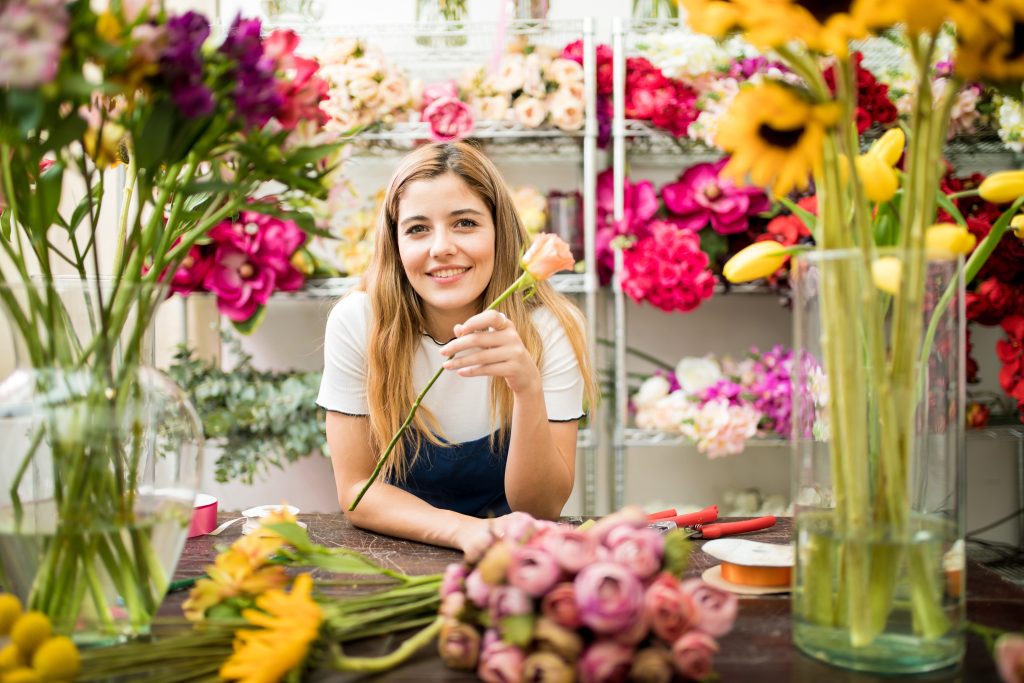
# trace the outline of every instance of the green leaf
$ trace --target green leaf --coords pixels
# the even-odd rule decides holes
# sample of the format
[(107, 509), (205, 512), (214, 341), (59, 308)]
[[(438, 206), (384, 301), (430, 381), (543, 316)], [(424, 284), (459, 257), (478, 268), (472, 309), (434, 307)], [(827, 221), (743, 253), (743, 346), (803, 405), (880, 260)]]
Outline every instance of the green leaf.
[(76, 113), (70, 116), (60, 119), (58, 124), (50, 128), (48, 137), (39, 151), (40, 158), (46, 151), (60, 151), (73, 142), (81, 139), (87, 128), (86, 121)]
[(699, 233), (701, 250), (705, 252), (708, 256), (710, 261), (715, 264), (722, 255), (727, 254), (728, 248), (728, 239), (711, 228), (703, 228)]
[(315, 553), (302, 557), (301, 561), (305, 564), (339, 574), (380, 574), (382, 569), (357, 554), (347, 554), (343, 555)]
[(819, 243), (817, 232), (817, 217), (812, 213), (801, 207), (790, 199), (782, 196), (779, 200), (792, 214), (797, 216), (804, 224), (807, 227), (816, 243)]
[(307, 531), (293, 522), (280, 522), (263, 526), (265, 528), (279, 535), (300, 552), (305, 553), (314, 553), (317, 547), (310, 540)]
[(40, 89), (11, 89), (6, 92), (7, 108), (16, 120), (19, 133), (27, 137), (30, 133), (38, 128), (44, 109), (44, 101)]
[(291, 154), (286, 155), (286, 162), (290, 165), (302, 165), (316, 163), (342, 147), (343, 143), (331, 143), (322, 145), (307, 147), (301, 147)]
[(194, 181), (182, 187), (179, 191), (190, 195), (194, 195), (200, 193), (211, 193), (232, 192), (238, 190), (239, 184), (217, 179), (219, 180), (210, 180)]
[(170, 141), (171, 132), (176, 116), (176, 109), (169, 105), (154, 107), (151, 115), (144, 123), (138, 138), (134, 139), (136, 162), (139, 168), (154, 171), (159, 164), (167, 160), (166, 151)]
[(674, 576), (681, 577), (689, 563), (691, 544), (686, 534), (681, 530), (677, 529), (667, 533), (665, 537), (664, 554), (664, 569)]
[(8, 209), (4, 209), (0, 214), (0, 235), (4, 240), (8, 241), (10, 240), (12, 227), (11, 222), (11, 211)]
[(953, 201), (944, 192), (937, 192), (937, 202), (939, 206), (949, 213), (953, 218), (957, 224), (963, 227), (967, 227), (967, 223), (964, 217)]
[(525, 648), (529, 645), (532, 638), (535, 616), (532, 614), (524, 614), (505, 617), (500, 620), (500, 630), (502, 641), (521, 648)]
[(233, 324), (236, 330), (245, 335), (251, 334), (262, 322), (266, 314), (266, 306), (260, 305), (255, 312), (249, 319), (239, 322), (234, 320)]
[(58, 210), (61, 194), (64, 166), (58, 161), (40, 174), (36, 182), (35, 201), (30, 204), (30, 214), (33, 219), (33, 228), (45, 232), (53, 223)]
[[(70, 221), (65, 226), (68, 231), (74, 231), (82, 221), (88, 213), (90, 204), (89, 197), (87, 194), (78, 204), (72, 213)], [(103, 183), (98, 183), (92, 187), (92, 204), (99, 202), (103, 192)]]

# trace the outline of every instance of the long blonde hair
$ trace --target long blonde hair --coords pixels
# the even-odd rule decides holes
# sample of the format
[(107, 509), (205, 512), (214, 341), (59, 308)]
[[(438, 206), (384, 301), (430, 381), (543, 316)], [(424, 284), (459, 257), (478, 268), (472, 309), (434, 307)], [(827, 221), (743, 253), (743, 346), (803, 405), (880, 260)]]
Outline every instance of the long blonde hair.
[[(461, 177), (490, 210), (495, 228), (494, 268), (490, 282), (481, 297), (481, 309), (505, 290), (520, 274), (519, 259), (529, 240), (516, 212), (503, 178), (492, 162), (474, 146), (462, 142), (425, 145), (405, 156), (390, 182), (376, 223), (375, 246), (371, 264), (363, 283), (372, 304), (368, 344), (367, 398), (371, 431), (371, 447), (380, 455), (403, 422), (421, 387), (413, 387), (412, 366), (425, 324), (421, 300), (407, 279), (398, 250), (397, 225), (399, 204), (403, 192), (410, 183), (453, 173)], [(570, 300), (556, 292), (548, 282), (540, 282), (530, 300), (520, 295), (509, 297), (499, 308), (514, 324), (533, 360), (541, 367), (543, 344), (530, 313), (540, 306), (546, 307), (561, 324), (576, 356), (584, 382), (586, 403), (593, 407), (598, 395), (585, 339), (582, 314)], [(416, 433), (397, 443), (382, 473), (391, 480), (402, 481), (417, 456), (423, 438), (440, 445), (445, 437), (435, 417), (421, 405), (412, 423)], [(493, 379), (490, 384), (492, 422), (499, 424), (497, 439), (503, 443), (508, 437), (514, 398), (506, 382)]]

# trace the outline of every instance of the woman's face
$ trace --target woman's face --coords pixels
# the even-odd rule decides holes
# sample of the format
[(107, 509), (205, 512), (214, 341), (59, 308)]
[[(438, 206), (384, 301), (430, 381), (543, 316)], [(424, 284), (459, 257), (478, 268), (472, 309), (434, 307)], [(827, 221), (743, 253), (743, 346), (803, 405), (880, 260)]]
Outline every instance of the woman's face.
[(485, 204), (456, 173), (448, 173), (434, 178), (414, 181), (406, 186), (399, 201), (397, 223), (397, 244), (404, 271), (413, 288), (421, 298), (429, 332), (439, 339), (448, 339), (452, 333), (452, 327), (480, 311), (480, 299), (492, 276), (495, 252), (495, 229), (490, 212)]

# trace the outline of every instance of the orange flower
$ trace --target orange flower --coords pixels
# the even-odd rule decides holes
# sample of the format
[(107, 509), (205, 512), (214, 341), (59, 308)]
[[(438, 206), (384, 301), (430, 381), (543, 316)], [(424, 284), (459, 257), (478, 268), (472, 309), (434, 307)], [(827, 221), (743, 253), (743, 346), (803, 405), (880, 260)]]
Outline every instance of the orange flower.
[(533, 242), (522, 258), (521, 263), (524, 270), (536, 281), (546, 280), (555, 273), (564, 270), (571, 270), (576, 263), (566, 242), (556, 235), (548, 233), (544, 233), (536, 236)]
[(258, 558), (242, 549), (254, 543), (245, 540), (255, 537), (245, 536), (227, 551), (217, 556), (213, 565), (208, 565), (205, 570), (209, 577), (197, 581), (183, 607), (186, 618), (193, 621), (202, 621), (208, 609), (233, 597), (244, 595), (254, 596), (285, 585), (289, 579), (282, 566), (264, 566), (265, 556)]

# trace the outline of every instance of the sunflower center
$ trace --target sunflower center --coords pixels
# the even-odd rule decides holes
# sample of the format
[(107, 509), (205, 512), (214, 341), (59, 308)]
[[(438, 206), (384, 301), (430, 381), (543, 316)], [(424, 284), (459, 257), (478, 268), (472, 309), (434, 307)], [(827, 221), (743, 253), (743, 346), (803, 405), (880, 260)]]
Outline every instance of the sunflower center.
[(759, 127), (758, 132), (759, 136), (768, 144), (772, 146), (788, 149), (795, 147), (799, 142), (805, 130), (804, 126), (788, 129), (780, 129), (774, 128), (766, 123), (762, 123)]
[(794, 4), (798, 5), (809, 11), (819, 23), (825, 23), (828, 19), (834, 15), (842, 13), (849, 13), (854, 0), (797, 0)]
[(1024, 22), (1015, 22), (1013, 28), (1013, 32), (1010, 52), (1008, 56), (1009, 60), (1016, 60), (1024, 55)]

